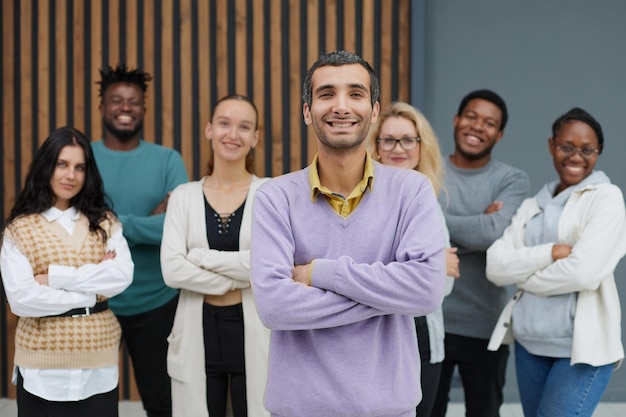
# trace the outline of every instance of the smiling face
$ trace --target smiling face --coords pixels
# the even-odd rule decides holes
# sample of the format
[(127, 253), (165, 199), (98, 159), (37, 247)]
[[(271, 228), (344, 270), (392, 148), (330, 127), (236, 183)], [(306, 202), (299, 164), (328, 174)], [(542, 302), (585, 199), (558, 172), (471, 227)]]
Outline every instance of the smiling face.
[(143, 92), (139, 86), (131, 83), (120, 82), (112, 84), (105, 90), (100, 107), (100, 111), (106, 130), (114, 137), (121, 141), (125, 142), (137, 138), (143, 126), (145, 111)]
[(215, 161), (220, 160), (228, 162), (239, 161), (244, 161), (250, 150), (256, 146), (258, 142), (257, 115), (253, 107), (245, 101), (232, 99), (223, 101), (214, 109), (212, 121), (208, 123), (205, 132), (206, 137), (211, 140)]
[(311, 107), (306, 102), (303, 107), (304, 120), (307, 125), (313, 125), (316, 135), (321, 146), (330, 149), (353, 149), (363, 144), (371, 124), (375, 122), (379, 111), (378, 101), (372, 107), (370, 92), (370, 77), (366, 69), (358, 63), (338, 66), (324, 66), (316, 69), (312, 76), (312, 96)]
[(490, 158), (491, 151), (495, 144), (503, 137), (503, 132), (500, 130), (502, 114), (500, 109), (492, 102), (482, 99), (474, 99), (469, 101), (462, 113), (454, 117), (455, 154), (462, 160), (473, 163), (487, 163)]
[[(419, 141), (415, 149), (405, 150), (398, 142), (391, 151), (383, 151), (377, 143), (377, 150), (380, 157), (380, 162), (385, 165), (389, 165), (409, 169), (414, 169), (418, 166), (420, 159), (420, 151), (421, 147)], [(404, 117), (398, 116), (391, 116), (384, 120), (380, 128), (378, 138), (393, 138), (397, 139), (406, 138), (415, 138), (419, 136), (416, 126), (412, 121)]]
[(70, 202), (83, 188), (85, 181), (85, 174), (86, 168), (84, 151), (82, 147), (77, 145), (73, 146), (68, 145), (62, 148), (57, 159), (53, 174), (50, 180), (50, 184), (54, 197), (54, 207), (61, 210), (65, 210), (70, 207)]
[(588, 157), (583, 157), (580, 152), (576, 151), (569, 155), (562, 151), (560, 147), (569, 145), (579, 149), (589, 148), (590, 149), (599, 149), (599, 141), (593, 129), (587, 124), (581, 121), (574, 120), (563, 124), (554, 137), (549, 140), (549, 151), (553, 158), (553, 163), (560, 180), (560, 184), (557, 190), (558, 193), (571, 186), (579, 183), (592, 173), (598, 158), (598, 152), (594, 152)]

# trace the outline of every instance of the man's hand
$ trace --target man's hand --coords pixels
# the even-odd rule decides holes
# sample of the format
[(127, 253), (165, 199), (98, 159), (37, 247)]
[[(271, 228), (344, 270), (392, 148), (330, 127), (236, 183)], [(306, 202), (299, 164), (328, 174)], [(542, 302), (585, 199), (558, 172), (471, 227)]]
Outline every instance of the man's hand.
[(565, 258), (571, 254), (572, 248), (571, 246), (563, 244), (554, 244), (552, 250), (552, 257), (553, 261), (554, 261)]
[(307, 264), (303, 265), (298, 265), (294, 267), (293, 277), (293, 281), (309, 286), (310, 285), (309, 278), (309, 273), (311, 264)]
[(168, 201), (171, 194), (171, 192), (168, 192), (166, 196), (164, 198), (150, 213), (150, 215), (155, 215), (165, 213), (167, 208)]
[(446, 248), (445, 256), (446, 258), (446, 275), (451, 276), (455, 278), (460, 278), (459, 267), (459, 259), (456, 253), (459, 248), (453, 247), (451, 248)]
[(498, 201), (496, 200), (487, 207), (484, 213), (485, 214), (492, 214), (497, 212), (502, 208), (504, 204), (502, 201)]

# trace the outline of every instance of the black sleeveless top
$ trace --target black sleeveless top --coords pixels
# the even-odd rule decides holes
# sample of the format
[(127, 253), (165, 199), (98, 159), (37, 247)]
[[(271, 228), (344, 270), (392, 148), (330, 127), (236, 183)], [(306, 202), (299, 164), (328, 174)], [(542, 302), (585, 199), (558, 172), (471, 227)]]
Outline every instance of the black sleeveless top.
[(208, 242), (211, 249), (226, 251), (239, 251), (239, 238), (245, 201), (232, 213), (218, 213), (211, 207), (203, 193), (203, 198), (205, 202), (205, 209), (206, 229)]

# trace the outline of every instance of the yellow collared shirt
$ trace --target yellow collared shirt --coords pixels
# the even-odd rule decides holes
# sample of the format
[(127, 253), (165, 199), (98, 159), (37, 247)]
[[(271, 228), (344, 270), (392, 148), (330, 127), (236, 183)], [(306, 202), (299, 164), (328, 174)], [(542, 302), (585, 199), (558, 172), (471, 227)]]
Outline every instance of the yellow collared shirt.
[(372, 186), (374, 175), (374, 164), (369, 152), (366, 155), (364, 174), (362, 179), (347, 197), (333, 192), (327, 188), (321, 185), (317, 164), (317, 154), (314, 158), (310, 166), (309, 177), (311, 188), (311, 199), (315, 200), (320, 194), (324, 195), (335, 212), (344, 217), (348, 216), (354, 211), (361, 200), (365, 192), (368, 188), (372, 191)]

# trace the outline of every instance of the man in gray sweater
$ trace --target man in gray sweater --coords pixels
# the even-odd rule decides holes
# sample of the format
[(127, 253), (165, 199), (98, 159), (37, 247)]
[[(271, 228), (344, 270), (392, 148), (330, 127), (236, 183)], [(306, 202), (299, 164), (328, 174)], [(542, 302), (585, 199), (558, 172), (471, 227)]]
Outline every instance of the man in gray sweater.
[(491, 90), (476, 90), (464, 97), (454, 118), (455, 151), (445, 162), (445, 192), (440, 194), (440, 203), (444, 211), (452, 247), (458, 247), (460, 277), (455, 283), (453, 291), (443, 302), (445, 330), (445, 356), (433, 417), (445, 417), (451, 381), (456, 365), (463, 381), (467, 417), (497, 417), (503, 400), (503, 389), (509, 350), (505, 344), (496, 352), (487, 351), (488, 342), (499, 315), (507, 300), (506, 288), (497, 287), (488, 281), (485, 273), (487, 248), (501, 235), (530, 189), (526, 173), (509, 165), (491, 159), (491, 151), (503, 135), (508, 116), (505, 101)]

